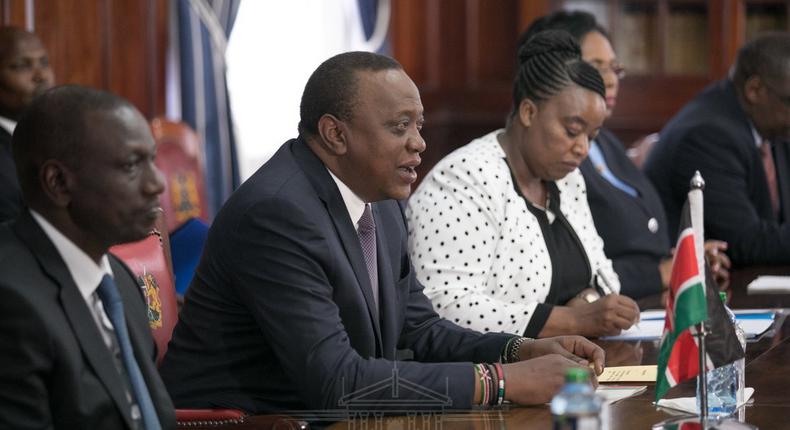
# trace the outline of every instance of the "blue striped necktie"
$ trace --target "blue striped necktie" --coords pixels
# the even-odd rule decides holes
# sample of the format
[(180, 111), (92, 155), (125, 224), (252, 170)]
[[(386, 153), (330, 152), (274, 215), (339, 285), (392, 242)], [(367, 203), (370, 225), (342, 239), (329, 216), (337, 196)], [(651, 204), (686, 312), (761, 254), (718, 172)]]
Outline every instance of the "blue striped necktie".
[(122, 300), (113, 279), (109, 274), (105, 274), (97, 290), (98, 295), (102, 301), (104, 309), (112, 323), (119, 347), (121, 351), (122, 360), (127, 372), (134, 396), (140, 408), (145, 430), (160, 430), (161, 426), (149, 392), (142, 374), (134, 356), (125, 320)]

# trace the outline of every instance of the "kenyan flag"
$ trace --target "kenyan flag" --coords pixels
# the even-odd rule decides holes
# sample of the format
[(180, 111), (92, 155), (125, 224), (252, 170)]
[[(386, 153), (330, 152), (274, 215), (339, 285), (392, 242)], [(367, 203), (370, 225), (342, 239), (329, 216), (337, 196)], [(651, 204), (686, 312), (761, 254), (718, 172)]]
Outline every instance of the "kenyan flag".
[(683, 381), (697, 376), (699, 372), (699, 357), (698, 340), (695, 336), (698, 324), (703, 321), (708, 332), (705, 338), (706, 353), (705, 362), (706, 370), (712, 370), (744, 357), (744, 353), (718, 294), (716, 286), (709, 268), (704, 259), (702, 197), (702, 190), (691, 190), (682, 213), (680, 231), (673, 262), (669, 299), (667, 305), (664, 331), (661, 343), (656, 386), (656, 401), (662, 397), (668, 389)]
[(704, 270), (700, 267), (703, 245), (692, 227), (688, 200), (683, 208), (679, 238), (677, 242), (670, 281), (669, 299), (667, 305), (664, 332), (662, 338), (658, 363), (658, 372), (656, 386), (656, 400), (661, 399), (668, 389), (685, 380), (695, 377), (699, 372), (699, 353), (697, 340), (694, 336), (696, 325), (707, 319), (707, 310), (704, 280)]

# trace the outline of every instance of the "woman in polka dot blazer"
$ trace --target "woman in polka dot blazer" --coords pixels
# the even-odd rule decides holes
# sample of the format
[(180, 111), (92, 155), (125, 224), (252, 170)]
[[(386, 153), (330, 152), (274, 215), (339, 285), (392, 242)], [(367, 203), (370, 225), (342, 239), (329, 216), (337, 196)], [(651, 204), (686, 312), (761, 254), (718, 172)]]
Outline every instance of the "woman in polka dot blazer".
[(585, 184), (578, 167), (587, 155), (590, 139), (596, 135), (606, 115), (604, 82), (596, 69), (582, 60), (578, 43), (565, 31), (548, 31), (537, 34), (519, 51), (519, 70), (514, 82), (514, 107), (504, 128), (476, 139), (447, 156), (432, 169), (408, 202), (410, 252), (417, 275), (438, 312), (447, 319), (482, 332), (501, 331), (537, 337), (571, 334), (594, 336), (617, 334), (637, 321), (640, 310), (634, 301), (619, 294), (619, 280), (603, 250), (603, 244), (595, 229), (586, 197)]

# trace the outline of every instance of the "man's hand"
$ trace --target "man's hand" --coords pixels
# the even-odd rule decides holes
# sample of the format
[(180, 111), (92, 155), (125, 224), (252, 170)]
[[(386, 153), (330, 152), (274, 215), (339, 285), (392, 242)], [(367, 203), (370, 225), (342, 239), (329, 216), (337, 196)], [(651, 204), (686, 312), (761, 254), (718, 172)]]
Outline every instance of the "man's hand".
[(604, 352), (602, 348), (581, 336), (559, 336), (550, 338), (532, 340), (522, 344), (519, 350), (519, 358), (522, 360), (527, 360), (551, 354), (557, 354), (577, 363), (578, 365), (586, 367), (593, 362), (595, 374), (598, 375), (603, 371), (604, 363)]
[[(567, 369), (574, 367), (584, 367), (577, 362), (559, 354), (551, 354), (524, 361), (504, 365), (503, 370), (505, 377), (505, 387), (506, 399), (516, 404), (542, 404), (548, 402), (563, 386)], [(597, 378), (591, 374), (592, 385), (597, 387)]]
[[(730, 280), (729, 270), (731, 267), (731, 261), (725, 252), (729, 246), (726, 242), (715, 240), (707, 240), (704, 244), (706, 258), (710, 266), (715, 281), (718, 286), (720, 291), (725, 291), (729, 288)], [(661, 304), (665, 309), (668, 298), (668, 292), (671, 273), (672, 259), (668, 258), (661, 261), (659, 268), (661, 275), (663, 286), (661, 298)], [(674, 248), (671, 252), (674, 254)]]
[(704, 242), (705, 253), (715, 280), (721, 291), (728, 290), (730, 279), (729, 269), (731, 268), (731, 261), (725, 252), (728, 246), (726, 242), (715, 240), (709, 240)]

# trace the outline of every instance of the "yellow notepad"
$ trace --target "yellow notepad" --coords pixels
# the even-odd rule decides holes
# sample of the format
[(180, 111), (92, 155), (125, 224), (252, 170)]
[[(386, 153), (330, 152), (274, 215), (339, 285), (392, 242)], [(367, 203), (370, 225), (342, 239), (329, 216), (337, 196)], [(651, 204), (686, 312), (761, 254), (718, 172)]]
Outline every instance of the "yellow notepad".
[(598, 383), (623, 382), (655, 382), (657, 375), (657, 365), (642, 365), (640, 366), (624, 366), (606, 367), (601, 375), (598, 376)]

